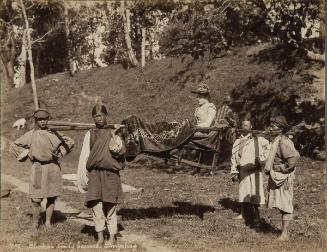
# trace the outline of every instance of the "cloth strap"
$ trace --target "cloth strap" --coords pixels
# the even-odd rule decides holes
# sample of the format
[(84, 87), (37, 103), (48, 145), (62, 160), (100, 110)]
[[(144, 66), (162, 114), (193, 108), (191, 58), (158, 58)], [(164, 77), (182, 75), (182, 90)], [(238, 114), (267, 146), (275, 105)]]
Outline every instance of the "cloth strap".
[(288, 178), (289, 174), (285, 174), (273, 170), (273, 165), (276, 154), (280, 143), (281, 137), (282, 136), (277, 136), (274, 141), (272, 145), (271, 149), (266, 162), (264, 170), (265, 170), (265, 173), (269, 174), (269, 175), (271, 179), (275, 184), (278, 187), (282, 186), (286, 180)]
[(261, 167), (259, 161), (259, 145), (258, 136), (255, 136), (254, 139), (255, 155), (255, 163), (256, 167), (260, 169)]

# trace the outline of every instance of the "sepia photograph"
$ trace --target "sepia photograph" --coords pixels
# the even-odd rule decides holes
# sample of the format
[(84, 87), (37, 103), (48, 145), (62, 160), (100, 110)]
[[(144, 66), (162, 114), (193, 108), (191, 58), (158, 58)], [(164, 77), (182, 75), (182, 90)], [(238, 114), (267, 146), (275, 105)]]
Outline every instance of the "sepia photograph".
[(327, 251), (327, 202), (325, 152), (325, 0), (0, 0), (0, 39), (1, 135), (0, 251), (99, 251), (148, 252), (214, 252)]

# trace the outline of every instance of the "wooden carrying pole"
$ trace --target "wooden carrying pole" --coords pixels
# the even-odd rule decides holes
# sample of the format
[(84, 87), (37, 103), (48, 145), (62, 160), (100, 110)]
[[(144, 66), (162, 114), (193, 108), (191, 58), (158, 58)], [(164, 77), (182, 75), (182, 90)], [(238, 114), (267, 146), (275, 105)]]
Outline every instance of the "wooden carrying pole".
[[(48, 121), (48, 127), (52, 129), (59, 130), (88, 130), (95, 127), (95, 124), (93, 123), (81, 123), (71, 122), (53, 121)], [(125, 127), (125, 125), (119, 124), (107, 124), (105, 128), (118, 129), (124, 127)]]

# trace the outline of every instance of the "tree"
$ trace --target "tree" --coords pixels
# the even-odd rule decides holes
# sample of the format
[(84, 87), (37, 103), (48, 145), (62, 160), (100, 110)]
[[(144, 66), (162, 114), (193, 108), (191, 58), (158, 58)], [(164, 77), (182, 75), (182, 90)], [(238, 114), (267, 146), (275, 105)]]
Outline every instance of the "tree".
[(17, 42), (19, 36), (17, 27), (21, 27), (20, 20), (20, 16), (17, 10), (13, 8), (10, 1), (0, 1), (0, 53), (1, 65), (2, 65), (1, 69), (1, 73), (2, 87), (8, 88), (14, 86), (14, 67), (16, 56), (17, 46), (20, 46)]
[(139, 63), (135, 56), (132, 46), (130, 34), (131, 27), (130, 22), (130, 10), (127, 8), (125, 8), (125, 1), (123, 0), (121, 2), (121, 14), (123, 18), (124, 28), (125, 40), (127, 48), (130, 61), (133, 66), (138, 66)]
[(33, 93), (33, 96), (35, 109), (39, 109), (39, 105), (38, 101), (36, 84), (35, 80), (34, 71), (34, 67), (32, 51), (32, 43), (30, 31), (29, 22), (26, 12), (25, 6), (23, 0), (20, 0), (20, 6), (22, 10), (25, 24), (26, 35), (27, 39), (26, 41), (27, 43), (27, 47), (28, 57), (30, 69), (30, 75)]

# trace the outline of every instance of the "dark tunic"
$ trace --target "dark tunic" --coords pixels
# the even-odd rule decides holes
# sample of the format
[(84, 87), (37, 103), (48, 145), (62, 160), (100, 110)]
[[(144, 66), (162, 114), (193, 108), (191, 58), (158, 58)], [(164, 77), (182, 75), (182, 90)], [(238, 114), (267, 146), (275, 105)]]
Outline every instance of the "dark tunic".
[(121, 181), (119, 171), (123, 168), (124, 156), (122, 155), (113, 154), (109, 149), (109, 145), (112, 133), (110, 129), (103, 129), (95, 128), (90, 131), (90, 154), (88, 158), (86, 168), (88, 171), (88, 176), (89, 180), (88, 185), (88, 190), (86, 196), (86, 206), (92, 207), (94, 201), (102, 201), (117, 204), (121, 203), (123, 198)]

